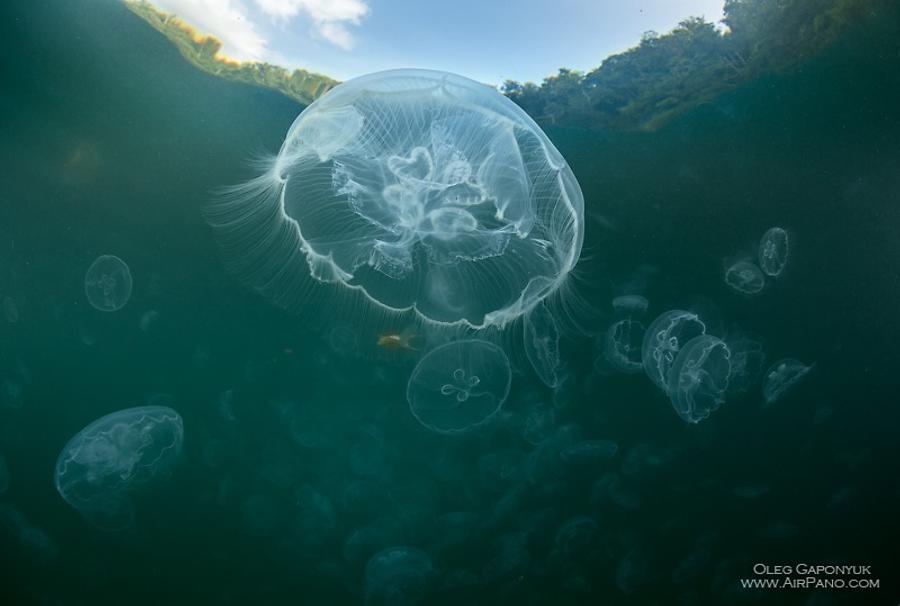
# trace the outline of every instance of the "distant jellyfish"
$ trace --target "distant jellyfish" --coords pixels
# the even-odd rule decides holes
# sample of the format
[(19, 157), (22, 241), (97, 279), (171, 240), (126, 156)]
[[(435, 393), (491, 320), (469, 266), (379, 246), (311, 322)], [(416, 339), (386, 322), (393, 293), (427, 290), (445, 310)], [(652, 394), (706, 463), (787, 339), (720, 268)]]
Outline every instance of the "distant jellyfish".
[(0, 303), (2, 306), (4, 316), (7, 322), (12, 323), (18, 323), (20, 315), (18, 307), (15, 300), (9, 296), (5, 296)]
[(103, 529), (120, 529), (133, 518), (132, 496), (136, 490), (169, 473), (180, 456), (183, 440), (183, 423), (181, 417), (171, 408), (159, 406), (146, 406), (121, 410), (102, 417), (91, 423), (72, 438), (61, 451), (56, 464), (55, 481), (57, 489), (66, 502), (94, 524)]
[(760, 378), (766, 358), (762, 344), (748, 337), (738, 337), (727, 340), (727, 345), (731, 353), (731, 374), (729, 378), (728, 394), (741, 395), (747, 393), (750, 389)]
[(706, 326), (697, 314), (689, 311), (675, 309), (663, 313), (653, 321), (645, 333), (641, 348), (642, 362), (643, 369), (651, 380), (665, 392), (668, 388), (668, 374), (682, 346), (692, 338), (706, 333)]
[(742, 260), (730, 265), (726, 268), (724, 277), (726, 284), (734, 290), (743, 294), (751, 295), (760, 293), (765, 286), (765, 277), (759, 267), (750, 261)]
[(419, 362), (413, 371), (407, 387), (407, 396), (412, 414), (424, 426), (440, 433), (454, 433), (475, 427), (485, 422), (499, 411), (509, 392), (511, 384), (511, 371), (508, 358), (500, 348), (483, 340), (461, 340), (444, 344), (427, 353)]
[(731, 352), (723, 341), (713, 336), (704, 334), (691, 339), (682, 348), (669, 372), (668, 392), (673, 406), (680, 417), (690, 423), (697, 423), (706, 418), (724, 402), (731, 370)]
[(554, 407), (548, 404), (542, 402), (538, 402), (527, 411), (522, 428), (522, 437), (524, 441), (531, 445), (535, 445), (539, 444), (545, 440), (553, 433), (556, 428), (556, 413)]
[(782, 397), (807, 375), (814, 365), (807, 365), (793, 358), (782, 358), (773, 363), (765, 373), (763, 377), (763, 394), (766, 406), (773, 404)]
[(207, 217), (220, 239), (227, 263), (246, 283), (277, 304), (290, 309), (301, 309), (317, 282), (336, 285), (335, 293), (360, 295), (372, 310), (407, 313), (427, 325), (479, 328), (506, 326), (564, 287), (580, 255), (584, 232), (583, 195), (573, 173), (547, 136), (523, 110), (493, 88), (453, 74), (434, 71), (407, 69), (371, 74), (342, 83), (307, 107), (293, 123), (279, 152), (263, 175), (229, 190), (208, 208)]
[[(46, 531), (29, 523), (28, 519), (20, 512), (12, 506), (5, 504), (0, 504), (0, 526), (7, 531), (8, 535), (16, 541), (20, 550), (18, 556), (23, 556), (36, 565), (45, 566), (52, 564), (59, 558), (59, 550), (56, 544)], [(11, 554), (4, 551), (4, 555), (8, 558)], [(9, 546), (4, 540), (5, 548)]]
[(25, 395), (22, 386), (17, 382), (9, 378), (0, 379), (0, 405), (9, 409), (19, 409), (23, 407), (25, 400)]
[(772, 227), (765, 232), (760, 241), (759, 248), (759, 262), (761, 270), (767, 275), (773, 277), (778, 277), (783, 271), (787, 263), (789, 252), (789, 239), (788, 232), (780, 227)]
[(159, 322), (160, 314), (156, 310), (150, 309), (145, 312), (141, 317), (139, 321), (139, 327), (142, 333), (147, 333), (156, 330)]
[(554, 317), (543, 303), (539, 303), (525, 316), (524, 325), (524, 349), (528, 358), (539, 377), (550, 389), (559, 386), (561, 365), (559, 346), (560, 333)]
[(430, 558), (427, 553), (412, 547), (399, 546), (385, 549), (373, 555), (365, 566), (365, 604), (369, 606), (413, 606), (424, 603), (431, 587), (437, 577)]
[(499, 583), (512, 580), (520, 577), (526, 573), (531, 562), (531, 556), (529, 552), (527, 542), (529, 534), (523, 531), (516, 531), (501, 536), (495, 542), (495, 556), (485, 564), (482, 570), (482, 577), (489, 583)]
[(636, 546), (631, 548), (619, 562), (616, 568), (615, 577), (617, 587), (625, 594), (630, 594), (646, 586), (653, 580), (654, 576), (651, 564), (646, 554), (641, 547)]
[(87, 271), (84, 279), (85, 293), (89, 303), (97, 310), (110, 312), (119, 310), (125, 305), (131, 296), (133, 281), (129, 268), (119, 257), (112, 255), (100, 255), (91, 265)]
[(633, 318), (640, 318), (645, 314), (649, 307), (649, 302), (644, 296), (631, 294), (633, 295), (623, 295), (615, 297), (612, 302), (613, 312), (616, 317)]
[(291, 525), (293, 534), (301, 546), (307, 549), (316, 549), (324, 546), (335, 536), (338, 526), (338, 515), (332, 502), (326, 497), (308, 485), (304, 484), (295, 491), (296, 515)]
[(343, 325), (339, 325), (332, 328), (328, 334), (327, 339), (330, 350), (337, 355), (341, 357), (353, 357), (359, 352), (359, 345), (357, 335), (350, 327)]
[(599, 526), (593, 518), (586, 516), (577, 516), (568, 520), (561, 525), (555, 534), (554, 541), (556, 547), (564, 558), (571, 560), (583, 558), (590, 549), (599, 532)]
[(616, 371), (629, 374), (640, 373), (643, 369), (642, 345), (647, 328), (639, 321), (631, 318), (625, 318), (613, 324), (603, 337), (602, 347), (605, 361)]

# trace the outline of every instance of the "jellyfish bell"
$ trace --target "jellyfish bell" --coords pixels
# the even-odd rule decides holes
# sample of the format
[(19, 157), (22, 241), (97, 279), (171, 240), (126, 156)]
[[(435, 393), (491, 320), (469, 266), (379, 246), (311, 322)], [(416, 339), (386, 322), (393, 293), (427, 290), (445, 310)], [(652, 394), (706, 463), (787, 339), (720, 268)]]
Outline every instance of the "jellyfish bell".
[(787, 392), (791, 390), (814, 368), (815, 364), (808, 365), (793, 358), (781, 358), (773, 363), (764, 374), (762, 390), (765, 402), (763, 406), (770, 406), (783, 397)]
[(99, 418), (77, 433), (65, 446), (58, 457), (54, 476), (56, 488), (65, 501), (91, 522), (102, 529), (120, 530), (130, 525), (134, 516), (132, 498), (136, 490), (168, 474), (180, 456), (183, 440), (183, 423), (179, 414), (170, 408), (163, 406), (143, 406), (116, 411)]
[(556, 321), (544, 303), (540, 303), (524, 316), (524, 347), (526, 355), (541, 380), (550, 388), (556, 388), (561, 382), (562, 363), (560, 356), (560, 331)]
[(727, 285), (737, 292), (747, 295), (755, 295), (762, 291), (766, 284), (764, 272), (754, 263), (747, 260), (739, 260), (727, 265), (725, 269), (724, 280)]
[(724, 403), (731, 375), (731, 353), (725, 342), (718, 338), (707, 334), (700, 334), (684, 344), (669, 372), (667, 389), (674, 409), (683, 420), (690, 423), (699, 423)]
[(599, 362), (595, 362), (595, 368), (601, 372), (607, 366), (616, 371), (628, 374), (640, 373), (643, 369), (642, 346), (646, 329), (642, 323), (631, 318), (625, 318), (614, 323), (597, 343), (598, 347), (602, 349), (604, 365)]
[(788, 232), (783, 228), (777, 226), (768, 229), (763, 235), (759, 244), (759, 265), (762, 272), (771, 277), (779, 277), (783, 272), (787, 263), (790, 252), (790, 238)]
[(125, 305), (131, 296), (133, 285), (133, 279), (128, 265), (119, 257), (112, 255), (101, 255), (95, 259), (86, 272), (84, 280), (85, 295), (91, 306), (100, 311), (109, 312), (117, 311)]
[(502, 349), (487, 341), (471, 339), (450, 342), (428, 352), (419, 362), (411, 374), (407, 388), (407, 397), (413, 416), (425, 427), (440, 433), (458, 433), (480, 426), (498, 413), (509, 392), (511, 384), (511, 371), (509, 361)]
[(699, 315), (691, 311), (675, 309), (663, 313), (651, 323), (644, 334), (641, 350), (642, 362), (644, 370), (650, 379), (660, 388), (668, 392), (669, 380), (669, 373), (682, 347), (689, 341), (695, 337), (707, 333), (707, 327)]
[(317, 282), (330, 283), (340, 292), (355, 293), (370, 309), (409, 314), (425, 324), (474, 328), (501, 327), (517, 319), (551, 295), (562, 293), (581, 251), (584, 229), (582, 192), (569, 166), (540, 128), (520, 108), (493, 88), (444, 72), (408, 69), (375, 73), (340, 84), (305, 109), (293, 123), (280, 150), (262, 176), (231, 189), (208, 208), (208, 219), (220, 238), (227, 262), (248, 284), (278, 304), (295, 310), (306, 303)]
[(615, 297), (612, 301), (612, 306), (615, 317), (626, 318), (641, 318), (645, 314), (649, 307), (649, 302), (645, 296), (633, 294), (623, 295)]

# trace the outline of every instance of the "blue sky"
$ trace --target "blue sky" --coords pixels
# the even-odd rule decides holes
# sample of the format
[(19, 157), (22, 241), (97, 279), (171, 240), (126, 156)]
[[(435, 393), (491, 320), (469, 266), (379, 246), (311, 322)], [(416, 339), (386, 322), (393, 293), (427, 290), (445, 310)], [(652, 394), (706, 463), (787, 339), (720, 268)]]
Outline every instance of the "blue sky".
[(223, 54), (239, 60), (263, 60), (290, 68), (301, 67), (343, 80), (370, 72), (399, 67), (419, 67), (452, 71), (486, 83), (498, 84), (507, 79), (539, 81), (562, 66), (586, 70), (598, 65), (605, 57), (635, 45), (646, 30), (668, 31), (686, 16), (698, 15), (717, 22), (722, 16), (723, 0), (243, 0), (151, 0), (159, 9), (176, 14), (203, 34), (211, 34), (224, 41)]

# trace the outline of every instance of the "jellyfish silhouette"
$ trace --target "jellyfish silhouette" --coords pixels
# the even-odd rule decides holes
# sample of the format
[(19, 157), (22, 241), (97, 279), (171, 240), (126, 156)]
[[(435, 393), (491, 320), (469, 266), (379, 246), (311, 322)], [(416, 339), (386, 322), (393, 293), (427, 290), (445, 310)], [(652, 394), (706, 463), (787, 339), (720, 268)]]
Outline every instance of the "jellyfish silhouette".
[(318, 282), (334, 284), (337, 293), (354, 293), (369, 303), (369, 310), (405, 312), (430, 325), (476, 328), (501, 327), (523, 315), (552, 294), (568, 292), (563, 287), (580, 254), (583, 240), (583, 195), (570, 167), (540, 128), (517, 106), (494, 89), (453, 74), (423, 70), (393, 70), (360, 77), (341, 84), (306, 108), (293, 123), (277, 156), (267, 163), (264, 175), (229, 189), (209, 206), (207, 218), (220, 239), (226, 262), (246, 283), (277, 304), (290, 309), (305, 308)]

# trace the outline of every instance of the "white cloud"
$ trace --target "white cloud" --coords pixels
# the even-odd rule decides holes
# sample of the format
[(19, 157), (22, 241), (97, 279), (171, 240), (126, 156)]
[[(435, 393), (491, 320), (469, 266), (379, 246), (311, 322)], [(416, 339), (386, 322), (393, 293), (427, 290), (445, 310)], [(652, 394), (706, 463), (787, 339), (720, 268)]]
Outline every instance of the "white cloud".
[(174, 14), (180, 19), (197, 29), (200, 34), (211, 34), (222, 42), (221, 54), (240, 61), (264, 61), (269, 55), (267, 42), (257, 31), (249, 17), (245, 6), (238, 0), (154, 0), (154, 4), (162, 11)]
[(265, 14), (278, 21), (288, 21), (301, 14), (306, 15), (313, 23), (317, 34), (330, 43), (344, 50), (351, 50), (354, 41), (352, 33), (347, 29), (346, 24), (358, 25), (369, 12), (369, 8), (364, 0), (255, 0), (256, 4)]

